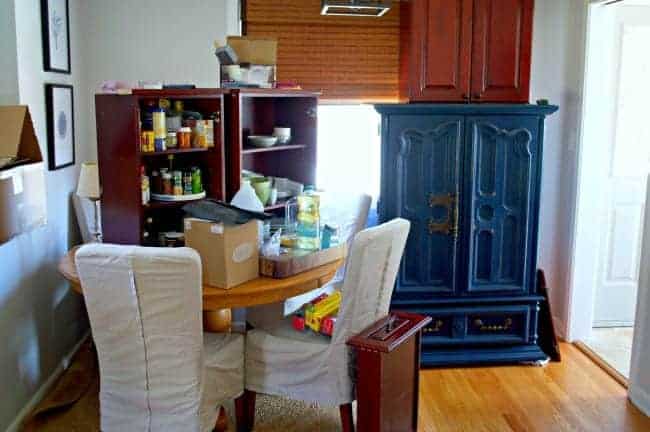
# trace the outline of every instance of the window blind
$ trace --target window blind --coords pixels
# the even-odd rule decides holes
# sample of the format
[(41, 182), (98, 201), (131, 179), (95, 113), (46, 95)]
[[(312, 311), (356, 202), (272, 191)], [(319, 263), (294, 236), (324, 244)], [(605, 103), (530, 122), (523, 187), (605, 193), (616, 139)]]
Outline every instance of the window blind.
[(278, 39), (278, 54), (277, 77), (278, 81), (295, 81), (306, 90), (322, 92), (322, 99), (326, 102), (392, 102), (398, 100), (399, 71), (399, 47), (400, 25), (399, 2), (394, 2), (390, 12), (379, 18), (327, 16), (320, 15), (321, 0), (245, 0), (242, 4), (243, 30), (245, 35), (253, 37), (272, 37)]

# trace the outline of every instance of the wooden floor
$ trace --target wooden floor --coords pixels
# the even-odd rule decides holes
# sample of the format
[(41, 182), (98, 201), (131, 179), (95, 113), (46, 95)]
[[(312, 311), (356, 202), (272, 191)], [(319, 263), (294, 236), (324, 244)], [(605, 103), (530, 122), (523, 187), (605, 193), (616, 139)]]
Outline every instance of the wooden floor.
[(628, 401), (625, 389), (571, 344), (562, 344), (563, 361), (543, 367), (529, 366), (423, 370), (420, 375), (420, 402), (419, 431), (452, 432), (526, 432), (539, 431), (650, 432), (650, 418), (646, 417)]

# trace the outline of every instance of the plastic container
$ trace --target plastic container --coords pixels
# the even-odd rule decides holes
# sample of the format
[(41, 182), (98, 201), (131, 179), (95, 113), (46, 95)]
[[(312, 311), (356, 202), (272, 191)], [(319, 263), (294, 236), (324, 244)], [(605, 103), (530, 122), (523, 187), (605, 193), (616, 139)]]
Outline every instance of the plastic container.
[(313, 189), (307, 189), (303, 194), (297, 197), (297, 204), (298, 208), (297, 215), (297, 225), (296, 229), (297, 239), (297, 248), (305, 250), (319, 250), (321, 245), (320, 226), (320, 196), (316, 194)]

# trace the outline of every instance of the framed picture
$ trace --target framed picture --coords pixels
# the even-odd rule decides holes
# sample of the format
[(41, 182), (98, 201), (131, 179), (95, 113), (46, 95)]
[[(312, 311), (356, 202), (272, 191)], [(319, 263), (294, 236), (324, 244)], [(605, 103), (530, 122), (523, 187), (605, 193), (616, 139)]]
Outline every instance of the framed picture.
[(44, 65), (44, 70), (63, 73), (70, 74), (71, 70), (70, 61), (70, 40), (68, 0), (41, 0), (41, 16), (43, 45)]
[(74, 165), (75, 161), (74, 111), (73, 102), (73, 87), (69, 85), (55, 84), (45, 84), (46, 100), (46, 106), (48, 149), (48, 164), (50, 170), (55, 170), (69, 166)]

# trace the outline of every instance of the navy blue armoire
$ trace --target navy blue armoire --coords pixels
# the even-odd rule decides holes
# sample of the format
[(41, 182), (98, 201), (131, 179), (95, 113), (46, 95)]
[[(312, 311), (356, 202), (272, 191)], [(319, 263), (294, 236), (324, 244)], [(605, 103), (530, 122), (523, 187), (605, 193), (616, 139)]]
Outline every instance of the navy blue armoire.
[(528, 361), (539, 361), (547, 358), (538, 345), (538, 314), (543, 297), (536, 291), (536, 273), (542, 158), (545, 117), (558, 109), (550, 105), (443, 104), (389, 104), (376, 107), (382, 119), (381, 193), (378, 209), (381, 222), (398, 217), (411, 221), (411, 229), (392, 301), (392, 308), (429, 315), (433, 321), (422, 333), (422, 365), (429, 366)]

